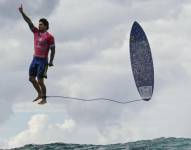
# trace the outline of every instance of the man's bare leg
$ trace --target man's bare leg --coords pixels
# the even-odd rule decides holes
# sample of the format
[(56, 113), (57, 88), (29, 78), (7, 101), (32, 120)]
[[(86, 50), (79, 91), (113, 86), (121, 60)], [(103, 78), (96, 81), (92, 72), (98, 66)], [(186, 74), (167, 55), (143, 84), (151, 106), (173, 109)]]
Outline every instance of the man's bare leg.
[(38, 96), (32, 101), (34, 102), (42, 98), (42, 93), (41, 88), (38, 83), (35, 77), (34, 76), (30, 76), (29, 79), (29, 80), (33, 85), (38, 94)]
[(46, 98), (46, 87), (44, 83), (44, 79), (42, 78), (43, 79), (38, 79), (38, 83), (41, 89), (42, 95), (42, 100), (37, 104), (43, 104), (47, 103)]

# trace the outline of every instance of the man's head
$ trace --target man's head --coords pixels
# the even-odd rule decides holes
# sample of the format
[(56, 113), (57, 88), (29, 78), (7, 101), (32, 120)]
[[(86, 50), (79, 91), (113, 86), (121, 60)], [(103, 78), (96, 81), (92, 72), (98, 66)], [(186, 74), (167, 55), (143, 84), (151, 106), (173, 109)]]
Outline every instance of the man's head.
[(41, 18), (39, 21), (39, 30), (41, 31), (45, 31), (49, 29), (49, 23), (45, 18)]

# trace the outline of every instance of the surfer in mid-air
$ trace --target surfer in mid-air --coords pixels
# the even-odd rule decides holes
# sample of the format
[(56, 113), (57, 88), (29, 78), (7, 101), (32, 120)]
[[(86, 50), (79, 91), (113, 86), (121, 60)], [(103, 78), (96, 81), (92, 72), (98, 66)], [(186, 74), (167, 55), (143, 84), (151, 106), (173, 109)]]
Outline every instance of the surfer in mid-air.
[[(44, 78), (47, 78), (47, 72), (48, 66), (53, 66), (53, 62), (55, 53), (55, 44), (54, 37), (48, 32), (47, 31), (49, 28), (49, 22), (44, 18), (40, 19), (39, 21), (38, 28), (34, 26), (34, 25), (29, 17), (24, 13), (23, 8), (21, 3), (21, 6), (18, 8), (23, 18), (28, 24), (31, 31), (33, 32), (34, 36), (34, 52), (33, 59), (30, 66), (29, 71), (29, 80), (33, 85), (38, 94), (36, 98), (32, 101), (34, 102), (41, 99), (41, 101), (37, 104), (45, 104), (46, 102), (46, 87), (44, 82)], [(49, 50), (51, 51), (50, 55), (50, 59), (48, 59)]]

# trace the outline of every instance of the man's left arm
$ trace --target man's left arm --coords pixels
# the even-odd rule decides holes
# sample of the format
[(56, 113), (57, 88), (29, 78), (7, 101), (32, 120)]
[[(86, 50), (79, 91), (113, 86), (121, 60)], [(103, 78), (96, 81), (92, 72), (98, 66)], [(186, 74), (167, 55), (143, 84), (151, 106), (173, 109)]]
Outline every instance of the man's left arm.
[(53, 66), (53, 62), (55, 54), (55, 46), (51, 46), (53, 47), (50, 47), (51, 52), (50, 55), (50, 60), (48, 65), (51, 66)]

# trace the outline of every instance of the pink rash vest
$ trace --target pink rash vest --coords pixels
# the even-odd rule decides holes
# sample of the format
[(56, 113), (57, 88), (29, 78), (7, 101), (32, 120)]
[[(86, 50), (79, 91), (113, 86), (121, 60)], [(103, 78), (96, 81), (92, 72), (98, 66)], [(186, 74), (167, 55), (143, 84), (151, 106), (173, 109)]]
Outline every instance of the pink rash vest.
[(35, 26), (32, 30), (32, 31), (34, 35), (34, 56), (37, 57), (44, 58), (48, 58), (49, 49), (52, 47), (56, 46), (55, 45), (54, 37), (48, 32), (47, 31), (45, 32), (40, 32)]

